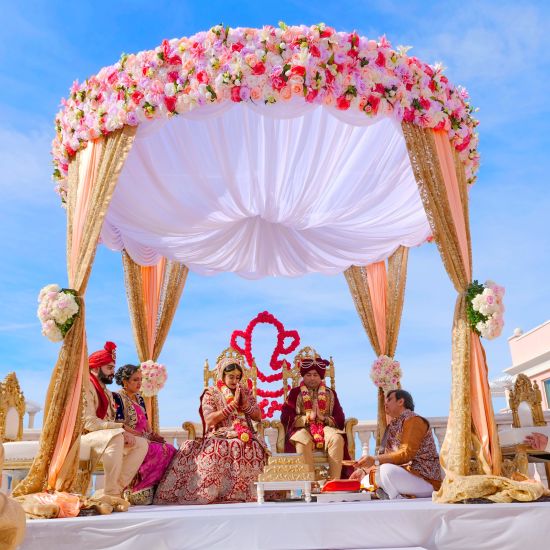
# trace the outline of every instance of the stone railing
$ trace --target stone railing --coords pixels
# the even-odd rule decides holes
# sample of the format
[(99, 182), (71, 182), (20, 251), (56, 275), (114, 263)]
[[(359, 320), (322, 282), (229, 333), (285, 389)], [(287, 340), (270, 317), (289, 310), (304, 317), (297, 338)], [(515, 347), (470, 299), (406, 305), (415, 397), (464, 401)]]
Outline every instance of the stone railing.
[[(354, 431), (356, 448), (356, 456), (371, 454), (375, 454), (375, 446), (376, 424), (376, 420), (360, 420), (353, 430)], [(160, 429), (161, 435), (170, 443), (177, 447), (184, 441), (188, 439), (188, 431), (180, 427), (166, 427)], [(428, 417), (427, 419), (430, 423), (438, 447), (440, 447), (445, 436), (447, 424), (447, 417)], [(495, 415), (497, 425), (499, 430), (510, 427), (512, 422), (512, 413), (505, 413)], [(265, 433), (266, 441), (270, 449), (274, 450), (277, 436), (277, 431), (271, 428), (266, 428)], [(25, 429), (23, 435), (23, 440), (38, 440), (40, 436), (40, 429)], [(201, 436), (202, 428), (200, 424), (194, 423), (197, 435)], [(544, 411), (545, 420), (550, 423), (550, 411)]]

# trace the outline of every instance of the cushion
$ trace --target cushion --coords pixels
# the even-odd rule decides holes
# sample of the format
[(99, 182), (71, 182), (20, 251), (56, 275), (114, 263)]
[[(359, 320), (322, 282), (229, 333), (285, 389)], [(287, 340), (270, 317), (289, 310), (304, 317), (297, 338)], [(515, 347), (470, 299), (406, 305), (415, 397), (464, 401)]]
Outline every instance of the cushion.
[[(12, 465), (7, 464), (10, 462), (15, 462), (19, 461), (23, 462), (33, 460), (38, 453), (39, 447), (39, 441), (20, 441), (16, 442), (4, 442), (5, 461), (7, 467)], [(80, 447), (80, 454), (79, 459), (82, 461), (90, 460), (91, 448), (88, 444), (82, 443)]]
[(361, 485), (359, 480), (332, 480), (327, 482), (322, 488), (322, 492), (350, 492), (359, 491)]

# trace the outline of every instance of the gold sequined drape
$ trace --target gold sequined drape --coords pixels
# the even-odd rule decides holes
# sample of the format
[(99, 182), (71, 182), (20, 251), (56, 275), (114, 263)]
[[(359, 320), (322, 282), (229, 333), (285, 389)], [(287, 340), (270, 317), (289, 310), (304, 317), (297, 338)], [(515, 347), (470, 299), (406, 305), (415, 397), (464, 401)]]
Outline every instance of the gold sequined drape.
[[(81, 356), (86, 355), (85, 314), (84, 296), (94, 260), (101, 227), (119, 176), (134, 139), (136, 127), (125, 127), (102, 139), (93, 180), (89, 186), (83, 223), (78, 229), (79, 243), (72, 243), (75, 236), (75, 210), (82, 200), (77, 198), (77, 194), (82, 192), (81, 158), (85, 151), (79, 151), (69, 165), (69, 182), (67, 206), (67, 260), (69, 285), (77, 291), (81, 308), (80, 313), (64, 340), (51, 377), (44, 408), (44, 421), (40, 439), (40, 448), (27, 476), (15, 489), (14, 496), (44, 491), (48, 484), (48, 472), (56, 447), (62, 443), (59, 436), (63, 419), (67, 412), (69, 401), (76, 396), (79, 401), (79, 412), (82, 408), (82, 385), (88, 382), (87, 361), (79, 378)], [(71, 464), (63, 464), (63, 480), (54, 473), (50, 474), (49, 485), (62, 490), (71, 490), (75, 479), (78, 465), (78, 452), (71, 452)], [(74, 427), (70, 425), (70, 444), (66, 447), (77, 448), (81, 430), (81, 413), (76, 413), (74, 420)]]
[[(161, 352), (172, 322), (183, 291), (188, 273), (188, 269), (185, 265), (163, 259), (155, 266), (141, 266), (135, 263), (124, 250), (122, 255), (128, 304), (138, 357), (141, 362), (151, 359), (156, 361)], [(159, 428), (158, 400), (156, 396), (145, 400), (152, 429), (158, 432)], [(158, 294), (153, 297), (149, 296), (158, 290)]]
[[(403, 308), (405, 290), (408, 255), (408, 248), (401, 246), (388, 259), (386, 274), (386, 301), (385, 346), (383, 350), (377, 333), (371, 293), (368, 282), (368, 271), (367, 267), (352, 266), (345, 271), (345, 276), (358, 313), (374, 351), (377, 356), (383, 354), (393, 357), (396, 349)], [(384, 407), (384, 392), (380, 388), (377, 397), (378, 403), (376, 445), (379, 446), (384, 431), (386, 427), (386, 417)]]
[[(471, 280), (471, 242), (469, 226), (468, 201), (466, 183), (463, 166), (457, 155), (453, 154), (454, 165), (462, 209), (462, 216), (457, 218), (457, 212), (452, 212), (448, 195), (450, 191), (445, 182), (436, 145), (436, 137), (432, 130), (425, 130), (409, 123), (403, 123), (402, 127), (412, 168), (418, 185), (420, 194), (431, 228), (445, 267), (458, 293), (455, 308), (452, 332), (452, 378), (451, 399), (448, 426), (441, 452), (441, 463), (447, 471), (461, 476), (470, 474), (473, 443), (472, 437), (478, 437), (472, 420), (471, 377), (473, 361), (471, 357), (472, 342), (477, 336), (471, 331), (466, 314), (466, 292)], [(475, 468), (487, 473), (500, 474), (500, 454), (491, 402), (485, 408), (484, 418), (478, 420), (477, 432), (482, 428), (484, 433), (490, 434), (489, 452), (478, 456), (478, 463)], [(462, 229), (465, 235), (466, 246), (461, 246), (458, 223), (464, 224)], [(477, 377), (484, 377), (483, 384), (488, 385), (486, 373), (474, 372)]]

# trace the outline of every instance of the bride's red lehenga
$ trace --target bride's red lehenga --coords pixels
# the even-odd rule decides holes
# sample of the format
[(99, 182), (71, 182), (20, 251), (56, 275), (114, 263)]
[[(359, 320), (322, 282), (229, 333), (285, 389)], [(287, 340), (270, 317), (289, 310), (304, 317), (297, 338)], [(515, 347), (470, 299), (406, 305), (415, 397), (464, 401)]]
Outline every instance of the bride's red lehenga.
[[(266, 464), (268, 452), (265, 443), (255, 434), (250, 415), (258, 407), (250, 390), (244, 390), (249, 403), (255, 403), (248, 414), (237, 411), (232, 412), (229, 416), (207, 431), (205, 419), (212, 413), (222, 411), (229, 403), (218, 387), (210, 387), (203, 392), (199, 411), (203, 424), (204, 438), (185, 442), (181, 446), (170, 467), (166, 472), (156, 492), (154, 504), (201, 504), (254, 501), (256, 497), (255, 482)], [(251, 436), (247, 441), (243, 441), (235, 429), (235, 421), (240, 422)]]

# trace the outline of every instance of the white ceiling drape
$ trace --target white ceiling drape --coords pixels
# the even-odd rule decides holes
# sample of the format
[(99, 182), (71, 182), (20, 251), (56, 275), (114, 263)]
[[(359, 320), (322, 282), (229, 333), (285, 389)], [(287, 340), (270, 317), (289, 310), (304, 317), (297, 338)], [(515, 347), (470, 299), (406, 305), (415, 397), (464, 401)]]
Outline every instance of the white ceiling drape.
[(231, 271), (248, 278), (271, 276), (298, 276), (311, 272), (330, 274), (341, 272), (352, 264), (363, 265), (386, 258), (400, 245), (415, 246), (424, 242), (431, 232), (420, 198), (399, 124), (391, 117), (371, 119), (362, 114), (295, 101), (271, 106), (226, 103), (198, 108), (187, 114), (168, 120), (141, 124), (117, 185), (101, 234), (102, 243), (114, 250), (126, 249), (135, 262), (144, 265), (154, 264), (162, 256), (185, 263), (191, 270), (203, 274)]

